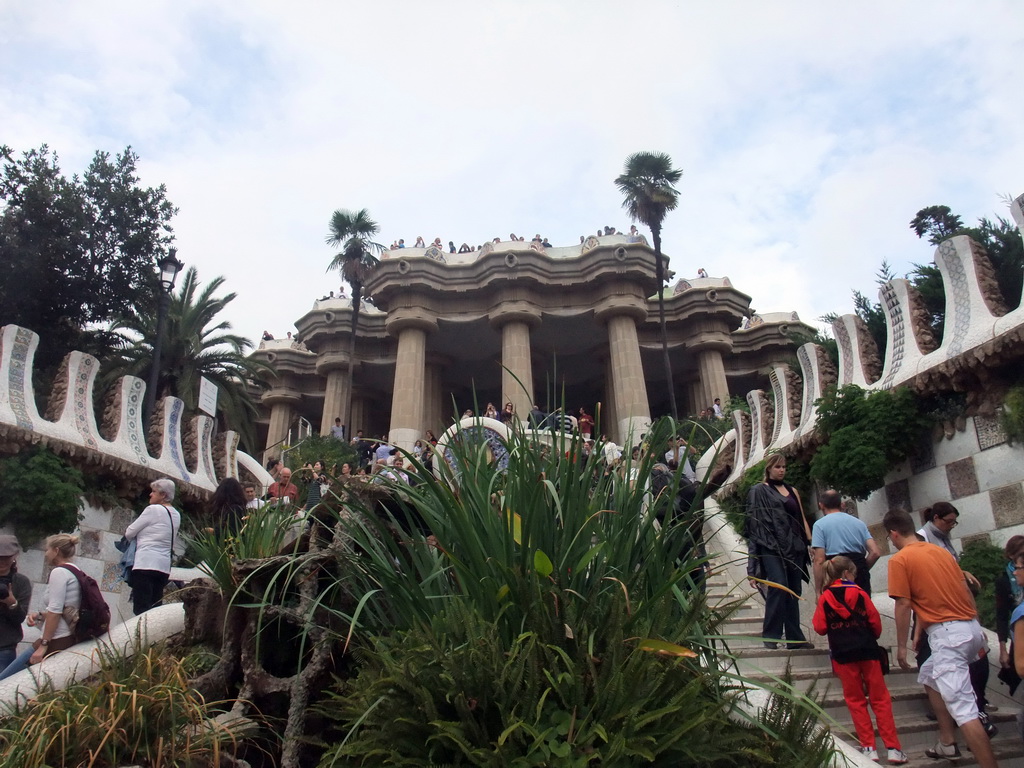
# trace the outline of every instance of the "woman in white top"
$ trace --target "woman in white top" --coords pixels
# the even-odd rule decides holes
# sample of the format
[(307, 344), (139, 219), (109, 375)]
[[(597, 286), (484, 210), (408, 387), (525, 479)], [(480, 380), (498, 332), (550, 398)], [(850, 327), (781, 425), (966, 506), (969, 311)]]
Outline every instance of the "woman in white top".
[(0, 681), (39, 662), (46, 656), (71, 647), (75, 642), (71, 629), (64, 617), (65, 609), (71, 607), (78, 609), (81, 603), (81, 591), (77, 577), (70, 568), (60, 567), (71, 563), (80, 537), (67, 534), (51, 535), (46, 541), (45, 561), (52, 566), (44, 594), (45, 610), (27, 616), (28, 626), (42, 625), (41, 638), (23, 652), (0, 673)]
[(175, 493), (174, 483), (165, 477), (151, 482), (150, 503), (133, 523), (129, 525), (124, 534), (126, 539), (138, 541), (131, 577), (133, 611), (136, 616), (161, 604), (164, 589), (168, 581), (173, 559), (173, 548), (175, 537), (180, 526), (180, 513), (171, 506)]

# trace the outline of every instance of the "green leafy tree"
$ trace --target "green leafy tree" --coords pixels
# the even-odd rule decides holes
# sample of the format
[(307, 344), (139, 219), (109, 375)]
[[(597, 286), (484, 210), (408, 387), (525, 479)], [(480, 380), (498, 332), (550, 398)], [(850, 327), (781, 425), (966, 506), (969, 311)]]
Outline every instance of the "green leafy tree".
[[(911, 223), (911, 228), (921, 239), (926, 237), (929, 243), (936, 246), (944, 240), (957, 235), (967, 235), (984, 247), (995, 272), (995, 277), (1008, 308), (1012, 309), (1019, 305), (1024, 285), (1024, 242), (1017, 227), (1005, 218), (997, 216), (995, 220), (980, 218), (976, 227), (964, 227), (959, 216), (952, 214), (948, 206), (932, 206), (920, 210)], [(910, 279), (922, 294), (926, 304), (934, 319), (933, 325), (940, 334), (945, 310), (945, 295), (940, 271), (933, 265), (915, 264)]]
[(811, 478), (822, 485), (830, 487), (856, 499), (865, 499), (874, 491), (882, 487), (886, 474), (912, 454), (930, 422), (922, 413), (916, 395), (909, 389), (866, 391), (854, 384), (838, 389), (832, 387), (815, 403), (819, 414), (817, 432), (825, 438), (811, 462)]
[[(201, 378), (205, 377), (219, 387), (217, 409), (223, 425), (236, 430), (244, 447), (253, 450), (256, 446), (253, 424), (259, 413), (254, 393), (265, 387), (265, 378), (274, 373), (268, 364), (246, 356), (252, 345), (248, 339), (229, 332), (231, 323), (216, 318), (237, 295), (233, 292), (217, 298), (213, 295), (224, 283), (224, 277), (218, 277), (200, 287), (197, 269), (190, 267), (180, 287), (170, 298), (157, 389), (158, 397), (172, 396), (180, 398), (191, 411), (197, 410)], [(127, 373), (147, 380), (152, 362), (157, 322), (152, 313), (123, 316), (111, 328), (121, 343), (118, 355), (105, 374), (107, 382)]]
[(944, 240), (957, 234), (963, 229), (962, 219), (959, 215), (955, 215), (948, 206), (943, 205), (939, 206), (929, 206), (918, 211), (910, 223), (910, 227), (920, 239), (927, 235), (929, 243), (936, 246)]
[(354, 433), (350, 420), (359, 312), (363, 294), (363, 286), (371, 273), (380, 263), (376, 255), (384, 251), (384, 246), (371, 239), (380, 232), (378, 224), (370, 218), (368, 210), (351, 211), (338, 209), (331, 216), (328, 235), (324, 238), (328, 245), (341, 248), (328, 265), (327, 270), (340, 270), (343, 279), (349, 283), (352, 289), (352, 303), (347, 383), (341, 416), (343, 423)]
[(661, 249), (661, 230), (666, 215), (678, 206), (679, 194), (674, 186), (682, 176), (682, 170), (672, 168), (672, 160), (668, 154), (654, 152), (637, 152), (627, 158), (624, 173), (617, 177), (615, 182), (624, 197), (623, 206), (634, 221), (638, 221), (650, 228), (653, 240), (657, 282), (659, 318), (663, 360), (672, 418), (678, 419), (673, 378), (669, 355), (664, 307), (665, 266)]
[(37, 365), (54, 370), (66, 353), (76, 348), (102, 356), (112, 348), (112, 337), (98, 329), (120, 315), (136, 312), (146, 313), (152, 308), (156, 285), (155, 264), (173, 240), (170, 222), (177, 209), (166, 199), (166, 187), (143, 187), (135, 170), (138, 157), (130, 148), (112, 158), (108, 152), (97, 152), (83, 176), (64, 176), (57, 157), (46, 145), (15, 157), (11, 147), (0, 146), (3, 169), (0, 179), (0, 260), (6, 273), (0, 284), (0, 325), (14, 323), (34, 330), (42, 336)]
[(84, 488), (83, 474), (46, 448), (39, 448), (0, 460), (0, 525), (12, 527), (23, 546), (28, 546), (48, 535), (75, 530), (79, 524)]

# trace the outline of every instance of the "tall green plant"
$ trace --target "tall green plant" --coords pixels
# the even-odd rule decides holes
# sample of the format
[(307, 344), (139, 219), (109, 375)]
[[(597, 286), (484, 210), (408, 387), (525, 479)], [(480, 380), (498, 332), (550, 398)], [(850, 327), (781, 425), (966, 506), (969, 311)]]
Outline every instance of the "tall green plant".
[(657, 152), (637, 152), (627, 158), (623, 174), (617, 177), (615, 182), (624, 199), (623, 206), (631, 218), (649, 227), (652, 234), (656, 272), (660, 332), (664, 373), (666, 377), (666, 390), (669, 396), (671, 417), (678, 419), (671, 363), (669, 357), (664, 306), (664, 288), (666, 267), (661, 248), (661, 233), (666, 214), (677, 207), (680, 195), (674, 186), (683, 175), (683, 170), (672, 168), (672, 160), (668, 154)]
[[(344, 584), (357, 608), (339, 616), (349, 628), (343, 640), (358, 650), (358, 675), (340, 686), (322, 710), (337, 723), (337, 742), (325, 755), (323, 766), (351, 760), (393, 765), (452, 764), (498, 766), (559, 765), (733, 765), (752, 746), (748, 732), (728, 719), (735, 707), (733, 675), (724, 673), (717, 613), (708, 610), (695, 576), (704, 562), (693, 542), (702, 525), (698, 507), (677, 506), (678, 475), (662, 495), (652, 496), (652, 467), (678, 425), (668, 418), (651, 429), (648, 454), (638, 462), (605, 467), (599, 450), (583, 459), (581, 442), (557, 435), (551, 446), (534, 443), (534, 433), (514, 434), (507, 443), (494, 443), (481, 429), (464, 429), (448, 447), (456, 469), (441, 461), (439, 478), (424, 476), (419, 486), (390, 485), (399, 514), (350, 505), (345, 520)], [(784, 747), (800, 754), (800, 743)], [(411, 520), (431, 531), (426, 537)]]
[(235, 533), (224, 525), (196, 528), (183, 536), (192, 560), (215, 581), (230, 604), (246, 581), (234, 568), (237, 561), (258, 560), (272, 558), (280, 554), (289, 542), (296, 543), (302, 521), (296, 517), (295, 506), (269, 504), (258, 510), (249, 510), (241, 528)]
[(220, 704), (206, 702), (190, 687), (183, 662), (167, 653), (165, 648), (156, 644), (142, 651), (138, 645), (130, 655), (123, 655), (109, 648), (100, 648), (101, 670), (88, 681), (74, 683), (61, 691), (45, 690), (32, 701), (17, 700), (4, 711), (0, 720), (0, 768), (46, 768), (50, 766), (115, 766), (132, 764), (156, 766), (211, 766), (220, 764), (220, 756), (231, 751), (235, 741), (229, 730), (210, 721)]
[[(224, 284), (224, 277), (217, 277), (204, 285), (200, 284), (196, 267), (189, 267), (178, 291), (171, 297), (163, 340), (157, 393), (159, 397), (174, 396), (182, 399), (190, 411), (197, 411), (201, 380), (206, 377), (218, 387), (217, 410), (230, 428), (239, 432), (243, 447), (256, 448), (254, 422), (259, 414), (255, 394), (268, 386), (266, 380), (274, 375), (273, 367), (246, 354), (252, 346), (250, 340), (230, 332), (231, 322), (217, 318), (237, 296), (234, 292), (220, 297), (213, 296)], [(120, 317), (110, 328), (120, 342), (119, 354), (104, 371), (104, 381), (109, 383), (126, 374), (147, 377), (153, 361), (153, 352), (157, 334), (157, 317), (149, 313), (136, 313)]]

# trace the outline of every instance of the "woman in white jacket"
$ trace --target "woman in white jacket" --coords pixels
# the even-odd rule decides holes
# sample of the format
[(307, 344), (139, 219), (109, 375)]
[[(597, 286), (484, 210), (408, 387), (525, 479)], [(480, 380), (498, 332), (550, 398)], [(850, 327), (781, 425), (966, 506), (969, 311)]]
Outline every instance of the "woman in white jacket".
[(175, 484), (165, 477), (151, 482), (150, 503), (133, 523), (129, 525), (124, 534), (127, 540), (136, 540), (137, 545), (131, 578), (133, 611), (136, 616), (161, 604), (164, 589), (168, 581), (172, 564), (174, 543), (180, 524), (180, 514), (171, 504), (175, 494)]

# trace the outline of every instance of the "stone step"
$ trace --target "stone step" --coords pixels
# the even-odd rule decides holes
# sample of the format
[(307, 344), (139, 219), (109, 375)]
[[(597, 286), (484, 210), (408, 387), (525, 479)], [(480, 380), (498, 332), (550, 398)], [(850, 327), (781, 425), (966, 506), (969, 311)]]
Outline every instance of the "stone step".
[[(924, 755), (924, 751), (934, 745), (938, 739), (938, 728), (935, 722), (928, 720), (924, 717), (895, 716), (896, 726), (903, 750), (911, 759), (907, 766), (954, 766), (958, 768), (967, 768), (978, 765), (963, 738), (958, 734), (958, 743), (962, 757), (957, 761), (933, 760)], [(1005, 767), (1024, 765), (1024, 744), (1018, 735), (1014, 713), (1004, 713), (1000, 712), (990, 715), (1000, 731), (991, 741), (1000, 765)], [(833, 734), (858, 747), (851, 723), (843, 723), (837, 728), (833, 727)], [(879, 739), (878, 746), (881, 754), (882, 743)]]
[[(936, 760), (926, 757), (923, 750), (932, 746), (935, 741), (934, 739), (926, 745), (909, 750), (904, 743), (903, 749), (910, 761), (904, 765), (906, 768), (977, 768), (978, 763), (970, 752), (966, 750), (963, 741), (959, 741), (961, 753), (961, 758), (955, 761), (943, 760)], [(1003, 768), (1021, 768), (1024, 764), (1024, 746), (1017, 739), (1017, 744), (1002, 741), (1002, 733), (992, 744), (999, 765)], [(879, 765), (888, 765), (885, 748), (879, 739), (877, 747), (880, 759)], [(846, 739), (852, 746), (859, 746), (855, 739)]]
[(732, 650), (741, 674), (753, 676), (766, 673), (778, 677), (782, 677), (788, 666), (793, 673), (811, 671), (822, 677), (831, 676), (831, 663), (827, 648), (823, 649), (820, 645), (812, 650), (774, 650), (761, 647), (742, 647)]

